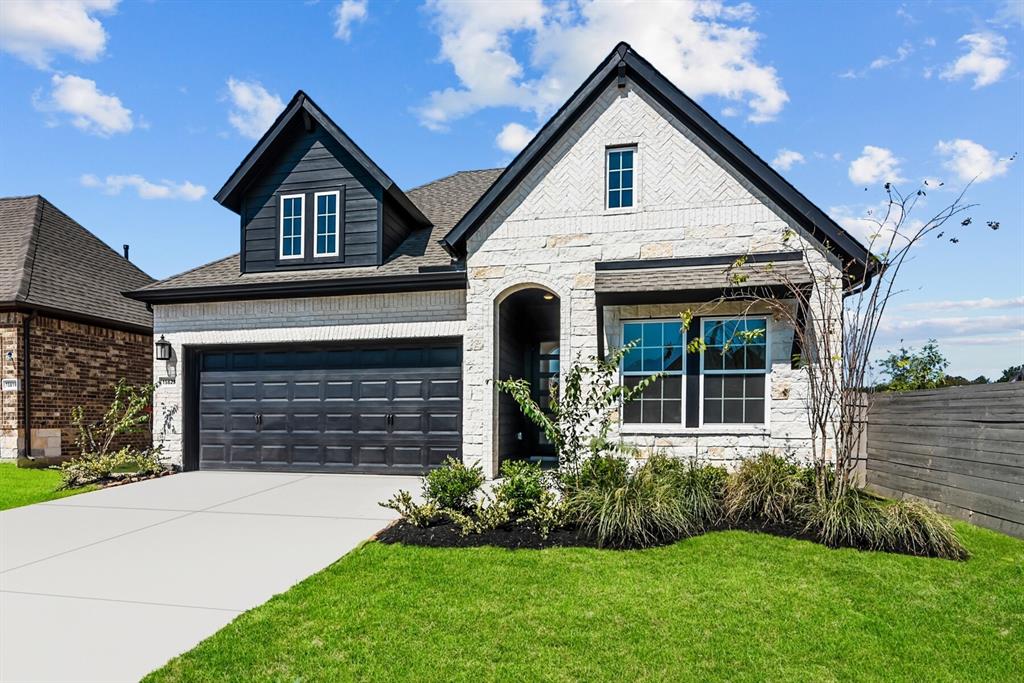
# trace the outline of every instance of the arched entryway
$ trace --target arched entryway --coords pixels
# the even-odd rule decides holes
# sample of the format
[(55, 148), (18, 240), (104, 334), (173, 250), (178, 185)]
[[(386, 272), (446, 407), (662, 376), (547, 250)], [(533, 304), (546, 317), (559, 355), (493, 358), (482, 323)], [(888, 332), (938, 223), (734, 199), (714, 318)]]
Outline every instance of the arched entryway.
[[(545, 288), (529, 287), (514, 292), (501, 300), (497, 307), (496, 374), (499, 379), (524, 378), (530, 383), (534, 399), (543, 407), (547, 407), (550, 393), (558, 379), (560, 354), (560, 298)], [(502, 391), (497, 402), (497, 446), (498, 464), (512, 458), (552, 464), (557, 461), (554, 449), (541, 430), (524, 416), (514, 400)]]

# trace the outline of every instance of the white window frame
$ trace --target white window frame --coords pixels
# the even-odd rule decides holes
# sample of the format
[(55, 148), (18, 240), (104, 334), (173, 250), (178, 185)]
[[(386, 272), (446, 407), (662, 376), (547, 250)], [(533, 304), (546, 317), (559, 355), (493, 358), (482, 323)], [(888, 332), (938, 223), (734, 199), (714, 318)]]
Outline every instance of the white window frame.
[[(340, 219), (341, 213), (340, 191), (332, 191), (318, 192), (314, 194), (314, 208), (313, 235), (314, 258), (325, 257), (338, 256), (340, 252), (340, 239), (341, 241), (340, 228), (341, 223)], [(335, 221), (334, 225), (335, 247), (333, 251), (327, 252), (321, 252), (318, 250), (319, 226), (319, 219), (321, 215), (319, 212), (319, 198), (323, 196), (330, 196), (332, 195), (336, 198), (334, 217)]]
[[(636, 209), (638, 204), (637, 188), (638, 184), (638, 144), (620, 144), (618, 145), (610, 145), (605, 148), (605, 169), (604, 196), (603, 201), (605, 210), (614, 212), (619, 211), (632, 211)], [(621, 183), (619, 188), (620, 196), (620, 206), (616, 207), (610, 206), (610, 180), (612, 172), (610, 165), (610, 154), (629, 150), (633, 153), (631, 170), (632, 174), (632, 183), (630, 188), (632, 199), (630, 206), (621, 206)], [(621, 168), (615, 171), (621, 173)]]
[[(686, 339), (686, 331), (681, 329), (682, 347), (681, 370), (663, 373), (663, 377), (681, 377), (681, 399), (680, 422), (668, 422), (647, 423), (639, 422), (625, 422), (624, 404), (620, 402), (621, 416), (619, 422), (625, 428), (633, 431), (651, 429), (668, 429), (677, 430), (685, 428), (687, 411), (686, 396), (686, 364), (687, 360)], [(620, 320), (619, 330), (623, 347), (626, 343), (625, 328), (626, 324), (662, 323), (677, 323), (682, 325), (680, 318), (637, 318)], [(624, 386), (626, 376), (633, 376), (648, 377), (655, 373), (643, 371), (626, 373), (620, 364), (619, 374), (620, 378), (620, 385)]]
[(699, 336), (703, 340), (705, 336), (704, 332), (706, 323), (717, 323), (733, 321), (758, 320), (765, 320), (765, 368), (761, 370), (742, 369), (738, 370), (715, 370), (711, 371), (712, 376), (731, 375), (764, 374), (765, 395), (764, 400), (764, 421), (755, 423), (750, 422), (734, 423), (705, 423), (704, 418), (704, 382), (706, 374), (704, 363), (704, 349), (700, 351), (699, 366), (699, 382), (698, 405), (699, 419), (698, 423), (701, 428), (713, 429), (725, 431), (746, 431), (752, 428), (762, 427), (766, 428), (770, 427), (771, 405), (771, 381), (772, 371), (771, 336), (770, 326), (771, 322), (771, 316), (767, 314), (748, 314), (750, 315), (732, 316), (701, 317), (700, 321), (701, 327)]
[[(304, 250), (305, 240), (305, 194), (291, 194), (289, 195), (281, 195), (279, 205), (279, 260), (297, 260), (305, 258)], [(284, 255), (284, 249), (285, 238), (284, 231), (284, 204), (286, 200), (293, 199), (300, 199), (300, 206), (301, 214), (299, 238), (300, 249), (298, 254)]]

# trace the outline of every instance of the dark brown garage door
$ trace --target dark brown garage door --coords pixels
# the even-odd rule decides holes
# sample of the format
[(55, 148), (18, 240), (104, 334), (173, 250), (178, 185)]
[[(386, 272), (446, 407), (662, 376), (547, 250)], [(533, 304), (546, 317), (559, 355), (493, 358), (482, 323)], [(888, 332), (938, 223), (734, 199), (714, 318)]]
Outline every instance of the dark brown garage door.
[(243, 348), (202, 352), (198, 391), (199, 465), (201, 469), (418, 474), (440, 464), (447, 455), (461, 456), (461, 347), (453, 344), (395, 346), (369, 346), (353, 348), (252, 350)]

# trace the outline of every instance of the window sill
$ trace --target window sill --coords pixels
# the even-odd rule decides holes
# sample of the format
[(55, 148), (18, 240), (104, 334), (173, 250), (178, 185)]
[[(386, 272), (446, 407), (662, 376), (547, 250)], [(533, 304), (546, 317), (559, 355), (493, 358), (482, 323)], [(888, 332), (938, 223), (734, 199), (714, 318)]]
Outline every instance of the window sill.
[(706, 436), (723, 435), (736, 436), (770, 436), (770, 428), (766, 425), (705, 425), (697, 428), (671, 424), (621, 424), (619, 432), (622, 436), (636, 435)]

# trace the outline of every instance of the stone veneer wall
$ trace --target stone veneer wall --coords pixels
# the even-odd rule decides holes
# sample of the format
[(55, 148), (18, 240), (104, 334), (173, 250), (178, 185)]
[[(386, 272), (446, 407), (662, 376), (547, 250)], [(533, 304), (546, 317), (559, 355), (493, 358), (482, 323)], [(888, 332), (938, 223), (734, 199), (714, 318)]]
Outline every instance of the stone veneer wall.
[[(597, 315), (594, 290), (595, 263), (600, 261), (788, 251), (798, 247), (783, 240), (785, 228), (799, 228), (744, 180), (732, 172), (654, 100), (633, 84), (621, 91), (612, 84), (468, 242), (467, 327), (474, 332), (466, 341), (464, 367), (467, 404), (476, 407), (464, 416), (464, 458), (481, 463), (488, 474), (493, 475), (497, 465), (495, 434), (497, 400), (493, 386), (486, 382), (495, 374), (496, 305), (512, 292), (527, 286), (541, 286), (561, 297), (562, 363), (597, 352)], [(803, 380), (787, 368), (786, 331), (775, 329), (778, 345), (773, 347), (773, 392), (787, 386), (788, 397), (770, 402), (770, 427), (739, 428), (727, 434), (679, 429), (674, 434), (646, 435), (639, 439), (645, 445), (663, 447), (672, 454), (730, 461), (767, 446), (800, 451), (810, 434), (805, 421), (797, 418)], [(610, 145), (636, 144), (635, 206), (629, 209), (604, 208), (605, 149)], [(824, 255), (814, 251), (812, 266), (837, 276), (838, 272)], [(668, 313), (669, 307), (638, 314)]]
[[(98, 419), (110, 404), (115, 383), (122, 378), (135, 385), (151, 382), (152, 335), (125, 331), (38, 315), (30, 324), (30, 402), (32, 421), (32, 456), (48, 460), (77, 455), (76, 433), (71, 424), (71, 409), (82, 405), (91, 419)], [(21, 326), (25, 314), (13, 313), (0, 320), (0, 336), (3, 376), (20, 380), (22, 386), (18, 392), (5, 392), (1, 400), (5, 459), (15, 457), (23, 439), (21, 401), (23, 389)], [(126, 444), (147, 447), (152, 441), (148, 431), (121, 440), (115, 445)], [(7, 358), (8, 350), (14, 354), (12, 359)]]
[(171, 361), (153, 361), (153, 382), (158, 383), (154, 403), (154, 442), (164, 446), (164, 454), (171, 462), (182, 464), (182, 423), (183, 403), (180, 360), (185, 346), (342, 342), (346, 341), (443, 337), (462, 337), (465, 330), (465, 292), (461, 290), (440, 291), (185, 304), (154, 305), (154, 335), (164, 335), (174, 348)]

